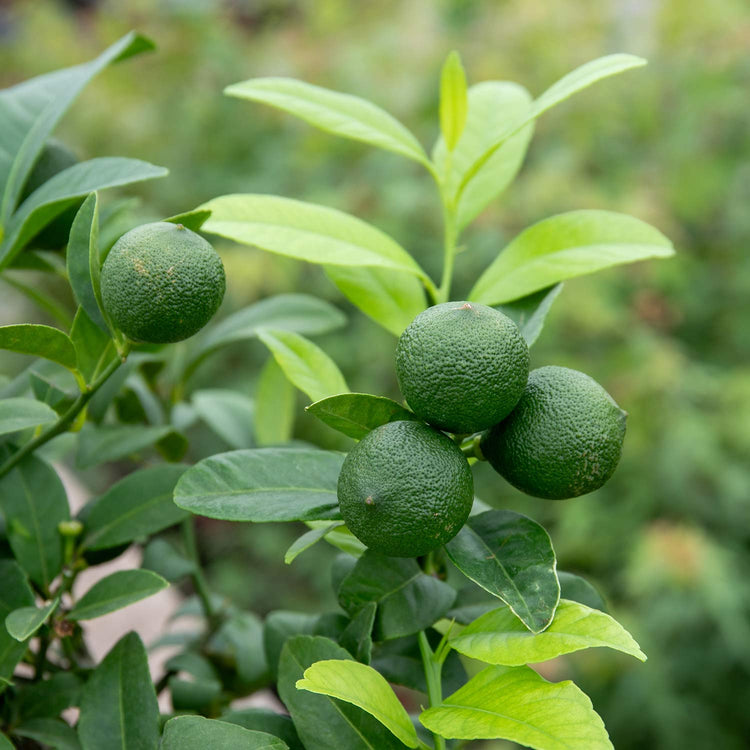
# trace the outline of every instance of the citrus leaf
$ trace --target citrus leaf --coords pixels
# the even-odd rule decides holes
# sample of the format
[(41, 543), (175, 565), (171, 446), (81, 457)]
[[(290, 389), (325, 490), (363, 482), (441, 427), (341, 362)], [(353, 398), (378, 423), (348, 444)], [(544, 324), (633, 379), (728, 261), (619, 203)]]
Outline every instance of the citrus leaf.
[(106, 747), (110, 750), (156, 750), (159, 743), (159, 711), (155, 692), (149, 671), (146, 651), (138, 635), (132, 632), (122, 637), (92, 673), (83, 690), (80, 707), (80, 717), (77, 727), (83, 750), (101, 750)]
[(310, 400), (317, 401), (331, 395), (343, 393), (349, 390), (345, 380), (338, 367), (324, 351), (307, 339), (296, 333), (277, 330), (263, 330), (258, 332), (258, 337), (268, 348), (290, 382), (309, 396)]
[(525, 230), (507, 245), (480, 277), (469, 294), (469, 299), (491, 305), (495, 305), (517, 299), (564, 280), (598, 271), (616, 265), (651, 258), (672, 256), (674, 252), (671, 242), (659, 231), (636, 218), (608, 211), (592, 210), (580, 210), (557, 215), (541, 221)]
[(463, 132), (466, 121), (468, 104), (467, 99), (466, 77), (459, 55), (456, 51), (452, 51), (444, 63), (441, 73), (439, 114), (441, 131), (444, 140), (449, 151), (453, 151)]
[(624, 652), (644, 661), (646, 657), (628, 632), (609, 615), (575, 602), (561, 599), (552, 622), (546, 630), (537, 634), (531, 634), (507, 607), (496, 609), (481, 616), (469, 625), (457, 636), (450, 639), (451, 646), (463, 654), (487, 663), (509, 666), (516, 666), (545, 661), (561, 655), (592, 647), (608, 647)]
[(537, 292), (510, 303), (495, 308), (512, 319), (518, 326), (528, 346), (531, 347), (537, 340), (542, 330), (547, 315), (553, 303), (563, 288), (563, 283)]
[(220, 720), (240, 725), (248, 729), (269, 733), (285, 741), (291, 750), (305, 750), (302, 746), (291, 718), (287, 715), (278, 713), (268, 709), (254, 707), (228, 711), (220, 716)]
[(168, 541), (162, 538), (155, 538), (148, 543), (143, 552), (141, 567), (154, 572), (170, 582), (175, 582), (195, 572), (195, 564), (181, 553)]
[(75, 730), (64, 721), (60, 719), (48, 717), (41, 717), (24, 722), (13, 730), (14, 735), (34, 740), (54, 750), (81, 750), (81, 745)]
[(211, 215), (211, 211), (199, 210), (192, 210), (164, 219), (163, 221), (182, 225), (182, 226), (195, 232), (199, 231), (204, 223)]
[(69, 336), (59, 329), (39, 324), (16, 324), (12, 325), (0, 326), (0, 349), (2, 349), (44, 358), (62, 365), (72, 371), (77, 369), (77, 360), (75, 348)]
[(331, 208), (277, 196), (256, 194), (221, 195), (199, 207), (212, 211), (212, 217), (204, 224), (204, 231), (222, 236), (242, 244), (257, 246), (261, 249), (313, 263), (349, 266), (369, 266), (393, 269), (422, 277), (426, 277), (414, 259), (394, 240), (380, 230), (353, 216)]
[(258, 379), (255, 396), (255, 415), (254, 426), (257, 445), (264, 446), (287, 443), (293, 435), (296, 399), (296, 391), (272, 355), (263, 367)]
[(310, 548), (326, 536), (326, 534), (343, 525), (343, 522), (335, 522), (312, 529), (298, 537), (287, 550), (284, 557), (284, 562), (289, 565), (295, 560), (298, 555)]
[(170, 425), (124, 425), (100, 426), (87, 422), (78, 434), (78, 451), (76, 457), (76, 466), (81, 470), (107, 462), (123, 459), (146, 449), (171, 435), (177, 434)]
[(57, 413), (45, 403), (29, 398), (10, 398), (0, 400), (0, 435), (11, 433), (31, 427), (50, 423), (57, 420)]
[(572, 682), (550, 683), (528, 667), (506, 667), (492, 666), (484, 669), (461, 688), (437, 706), (422, 712), (419, 718), (423, 725), (436, 734), (449, 739), (506, 739), (536, 750), (571, 750), (576, 747), (591, 750), (614, 750), (603, 723), (592, 707), (590, 699)]
[(59, 604), (60, 600), (59, 596), (41, 608), (34, 606), (28, 606), (13, 610), (5, 617), (5, 626), (9, 634), (18, 641), (24, 641), (31, 637), (47, 620)]
[(76, 350), (79, 371), (87, 383), (91, 382), (104, 368), (118, 356), (114, 343), (108, 334), (94, 323), (84, 307), (79, 307), (76, 313), (70, 333), (70, 337)]
[(255, 416), (255, 408), (253, 400), (235, 390), (225, 389), (203, 389), (193, 392), (191, 399), (192, 404), (198, 414), (205, 423), (232, 448), (239, 449), (253, 447), (253, 424)]
[(6, 735), (0, 733), (0, 750), (15, 750), (14, 744), (8, 739)]
[(340, 453), (315, 449), (287, 448), (264, 448), (253, 450), (242, 450), (214, 455), (199, 462), (182, 475), (175, 488), (174, 501), (178, 506), (199, 515), (226, 520), (259, 522), (305, 520), (336, 520), (340, 518), (337, 497), (337, 481), (344, 455)]
[(376, 602), (371, 602), (359, 608), (339, 638), (340, 645), (348, 650), (356, 660), (364, 664), (370, 664), (373, 644), (372, 635), (377, 607)]
[(558, 570), (558, 577), (561, 588), (561, 598), (571, 600), (585, 605), (589, 607), (606, 613), (608, 610), (606, 603), (598, 590), (588, 581), (582, 577), (572, 573)]
[[(34, 605), (34, 596), (25, 574), (14, 560), (0, 559), (0, 579), (2, 586), (0, 593), (0, 622), (4, 622), (5, 618), (13, 611), (20, 608)], [(10, 683), (17, 663), (27, 650), (27, 644), (19, 642), (8, 633), (6, 627), (0, 627), (0, 695)]]
[(329, 426), (350, 437), (359, 440), (375, 428), (388, 422), (399, 420), (419, 420), (413, 413), (389, 398), (357, 393), (345, 393), (318, 400), (305, 409)]
[(227, 95), (264, 103), (292, 114), (321, 129), (339, 136), (365, 142), (380, 148), (400, 154), (423, 164), (427, 163), (427, 158), (420, 144), (411, 132), (391, 115), (376, 105), (362, 98), (337, 92), (290, 78), (269, 77), (252, 79), (229, 86), (223, 91)]
[(210, 719), (199, 716), (178, 716), (171, 719), (165, 724), (161, 750), (213, 750), (288, 750), (288, 745), (282, 740), (264, 732), (252, 731), (232, 723), (215, 719)]
[(330, 696), (351, 703), (368, 712), (387, 728), (408, 747), (415, 748), (418, 744), (416, 732), (405, 709), (385, 679), (373, 668), (348, 659), (344, 660), (331, 659), (316, 662), (304, 671), (303, 679), (296, 681), (296, 688)]
[(458, 535), (446, 545), (448, 555), (461, 572), (489, 592), (504, 601), (527, 628), (535, 633), (544, 630), (551, 622), (559, 600), (560, 589), (555, 570), (556, 564), (555, 556), (549, 536), (542, 526), (525, 516), (506, 510), (491, 510), (470, 517)]

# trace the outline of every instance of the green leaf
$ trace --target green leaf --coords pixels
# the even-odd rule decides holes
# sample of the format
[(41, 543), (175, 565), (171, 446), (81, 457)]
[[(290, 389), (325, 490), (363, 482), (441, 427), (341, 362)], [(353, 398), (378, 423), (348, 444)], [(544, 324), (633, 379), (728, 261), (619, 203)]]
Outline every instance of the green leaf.
[(43, 717), (29, 720), (13, 730), (14, 735), (34, 740), (54, 750), (82, 750), (76, 731), (65, 722), (57, 718)]
[(606, 613), (608, 610), (606, 603), (598, 590), (588, 581), (582, 577), (572, 573), (558, 570), (558, 577), (561, 588), (561, 598), (576, 601), (589, 607)]
[(16, 432), (28, 428), (57, 421), (57, 413), (51, 408), (42, 402), (28, 398), (11, 398), (0, 400), (0, 435)]
[(411, 132), (392, 116), (373, 103), (358, 97), (333, 91), (294, 79), (269, 77), (252, 79), (226, 87), (224, 94), (263, 103), (290, 113), (323, 130), (342, 137), (361, 141), (400, 154), (423, 164), (427, 163), (427, 158), (420, 144)]
[(452, 604), (455, 597), (455, 590), (446, 583), (423, 573), (414, 559), (386, 557), (368, 550), (357, 562), (352, 570), (344, 579), (338, 591), (338, 600), (344, 610), (353, 615), (361, 607), (371, 602), (376, 602), (378, 606), (375, 628), (375, 640), (385, 640), (415, 633), (430, 626), (444, 615)]
[[(531, 102), (531, 96), (525, 88), (515, 83), (502, 81), (486, 81), (471, 87), (468, 92), (468, 114), (463, 134), (452, 153), (447, 148), (444, 138), (439, 138), (433, 150), (433, 160), (449, 195), (455, 197), (465, 175), (475, 162), (506, 132), (508, 125), (527, 113)], [(530, 122), (502, 143), (463, 189), (457, 207), (457, 223), (459, 231), (465, 228), (485, 207), (508, 187), (520, 169), (533, 133), (534, 125)]]
[(37, 585), (46, 590), (62, 569), (62, 543), (58, 528), (59, 522), (70, 520), (70, 513), (65, 489), (55, 470), (41, 458), (32, 454), (27, 456), (0, 480), (0, 508), (5, 519), (7, 538), (14, 555), (26, 573)]
[(590, 699), (570, 681), (550, 683), (528, 667), (504, 667), (492, 666), (484, 669), (464, 686), (443, 701), (441, 705), (423, 711), (419, 718), (423, 725), (440, 736), (452, 739), (505, 739), (536, 750), (569, 750), (581, 748), (588, 750), (614, 750), (603, 723), (592, 707)]
[(100, 373), (104, 368), (118, 356), (114, 343), (108, 334), (94, 323), (84, 307), (78, 307), (71, 331), (70, 336), (76, 350), (79, 370), (87, 383), (91, 383), (96, 374)]
[(222, 236), (242, 244), (252, 245), (268, 251), (313, 263), (349, 266), (369, 266), (393, 269), (426, 278), (416, 261), (394, 240), (380, 230), (353, 216), (331, 208), (277, 196), (253, 194), (235, 194), (218, 197), (200, 207), (212, 211), (212, 216), (204, 226), (204, 231)]
[(463, 654), (487, 663), (509, 666), (516, 666), (545, 661), (561, 655), (592, 647), (609, 647), (634, 656), (642, 661), (647, 659), (629, 633), (609, 615), (576, 602), (561, 599), (552, 622), (543, 633), (531, 634), (506, 606), (496, 609), (481, 616), (449, 641), (451, 646)]
[(171, 582), (177, 581), (195, 572), (195, 565), (175, 548), (170, 542), (162, 538), (156, 538), (149, 542), (144, 551), (141, 567), (154, 572)]
[(345, 393), (326, 398), (307, 406), (306, 410), (331, 427), (348, 436), (358, 440), (380, 425), (396, 420), (417, 420), (418, 418), (410, 411), (389, 398), (357, 393)]
[(15, 747), (7, 737), (6, 735), (0, 733), (0, 750), (15, 750)]
[[(64, 329), (68, 329), (72, 324), (72, 320), (65, 306), (61, 304), (50, 294), (46, 291), (22, 282), (7, 274), (0, 276), (0, 280), (24, 295), (41, 309), (45, 311), (56, 323)], [(31, 250), (23, 255), (27, 254), (31, 255)]]
[(290, 638), (300, 635), (316, 635), (316, 626), (319, 620), (319, 616), (303, 613), (280, 610), (268, 614), (264, 625), (263, 638), (263, 644), (266, 660), (269, 666), (272, 681), (276, 682), (278, 678), (278, 669), (281, 652), (285, 644)]
[(77, 365), (76, 352), (72, 341), (66, 334), (58, 329), (46, 325), (34, 324), (17, 324), (13, 325), (0, 326), (0, 349), (2, 349), (44, 358), (62, 365), (72, 371), (76, 371)]
[(296, 681), (296, 688), (340, 699), (358, 706), (376, 718), (407, 746), (413, 748), (417, 747), (418, 743), (416, 732), (406, 711), (385, 679), (373, 668), (348, 659), (344, 660), (331, 660), (317, 661), (305, 670), (303, 679)]
[(496, 307), (499, 311), (511, 318), (518, 326), (528, 346), (532, 346), (538, 338), (542, 330), (547, 315), (553, 303), (563, 288), (563, 283), (537, 292), (511, 303)]
[(440, 104), (439, 109), (441, 133), (449, 151), (453, 151), (463, 132), (466, 122), (468, 105), (467, 98), (466, 76), (459, 55), (456, 51), (452, 51), (444, 63), (441, 74), (440, 91)]
[(263, 330), (258, 333), (259, 338), (268, 348), (291, 383), (308, 395), (312, 401), (317, 401), (328, 396), (349, 391), (345, 380), (334, 361), (314, 343), (294, 332), (275, 330)]
[(269, 733), (285, 741), (291, 750), (305, 750), (302, 746), (291, 718), (287, 715), (283, 715), (267, 709), (259, 708), (246, 708), (237, 710), (231, 710), (223, 714), (220, 720), (240, 725), (248, 729)]
[(339, 641), (341, 646), (345, 648), (356, 660), (365, 664), (370, 664), (373, 644), (372, 635), (377, 607), (376, 602), (370, 602), (360, 608), (354, 615), (349, 624), (341, 635)]
[(466, 576), (506, 603), (527, 628), (536, 634), (549, 626), (559, 601), (560, 589), (555, 570), (556, 564), (555, 556), (549, 536), (542, 526), (525, 516), (506, 510), (492, 510), (470, 517), (458, 535), (445, 546), (451, 560)]
[(138, 453), (152, 446), (176, 431), (169, 425), (144, 426), (140, 425), (96, 426), (87, 422), (79, 433), (76, 464), (79, 469), (85, 469), (107, 462), (122, 459)]
[(306, 750), (330, 750), (334, 748), (345, 748), (349, 750), (396, 750), (405, 746), (377, 720), (356, 706), (330, 697), (297, 690), (296, 684), (302, 677), (306, 669), (316, 662), (331, 659), (351, 659), (347, 652), (328, 638), (307, 636), (298, 636), (288, 640), (282, 651), (279, 663), (278, 691), (281, 698), (291, 715), (300, 738)]
[(457, 192), (459, 196), (478, 173), (508, 139), (549, 109), (583, 89), (602, 79), (647, 64), (644, 59), (627, 54), (613, 54), (586, 63), (565, 76), (548, 89), (529, 106), (526, 111), (508, 124), (504, 130), (484, 152), (481, 156), (477, 158), (465, 172), (463, 176)]
[(282, 740), (267, 733), (249, 730), (235, 724), (215, 719), (210, 719), (199, 716), (178, 716), (169, 720), (164, 727), (164, 733), (161, 745), (161, 750), (219, 750), (288, 750), (288, 745)]
[(102, 157), (79, 163), (60, 172), (37, 189), (19, 208), (13, 215), (6, 227), (6, 235), (0, 247), (0, 268), (5, 267), (32, 237), (58, 215), (93, 191), (125, 185), (166, 176), (168, 170), (140, 160), (120, 157)]
[(208, 426), (232, 448), (239, 449), (253, 447), (253, 424), (255, 416), (255, 409), (253, 400), (236, 391), (228, 389), (203, 389), (193, 392), (191, 399), (192, 404), (198, 414)]
[[(10, 613), (19, 608), (34, 605), (34, 596), (25, 574), (14, 560), (0, 559), (0, 580), (3, 584), (0, 588), (0, 622), (3, 622)], [(0, 695), (13, 675), (16, 665), (26, 651), (27, 643), (20, 643), (8, 633), (6, 627), (0, 627)]]
[(42, 717), (56, 717), (65, 709), (78, 704), (82, 683), (79, 677), (70, 672), (60, 672), (54, 674), (47, 679), (43, 679), (38, 682), (25, 685), (19, 691), (14, 705), (17, 710), (22, 721), (26, 724), (31, 720)]
[(255, 417), (254, 424), (256, 443), (261, 446), (265, 446), (281, 444), (289, 441), (293, 433), (296, 399), (296, 392), (272, 355), (261, 370), (255, 392)]
[(98, 202), (97, 194), (93, 191), (86, 199), (77, 213), (72, 225), (66, 253), (66, 261), (68, 276), (76, 301), (86, 312), (91, 320), (104, 332), (108, 330), (102, 311), (99, 283), (100, 272), (98, 238), (99, 231)]
[(284, 561), (287, 564), (291, 564), (296, 558), (300, 554), (314, 545), (323, 538), (326, 534), (343, 525), (343, 522), (334, 522), (317, 528), (312, 529), (302, 535), (292, 543), (285, 554)]
[[(324, 540), (336, 548), (355, 558), (359, 558), (367, 548), (346, 526), (340, 526), (326, 533)], [(325, 524), (325, 521), (306, 521), (305, 524), (312, 528), (318, 528), (320, 524)]]
[(263, 646), (264, 629), (261, 620), (251, 612), (236, 612), (227, 619), (209, 641), (207, 651), (211, 657), (232, 668), (235, 672), (241, 686), (247, 689), (267, 684), (268, 667)]
[(226, 520), (259, 522), (305, 520), (338, 520), (337, 481), (344, 455), (336, 452), (301, 448), (264, 448), (253, 450), (243, 450), (214, 455), (197, 463), (180, 478), (174, 492), (174, 501), (178, 506), (196, 514)]
[(405, 273), (383, 268), (352, 266), (341, 266), (325, 265), (325, 272), (330, 279), (349, 300), (377, 323), (396, 336), (399, 336), (415, 317), (427, 307), (426, 295), (422, 282), (410, 273)]
[(47, 620), (58, 606), (60, 602), (59, 596), (40, 609), (35, 606), (27, 606), (14, 610), (5, 617), (5, 626), (9, 634), (18, 641), (24, 641), (31, 637)]
[(556, 215), (531, 226), (511, 241), (480, 277), (469, 294), (469, 299), (491, 305), (518, 299), (563, 280), (595, 272), (616, 265), (651, 258), (672, 256), (674, 252), (671, 242), (655, 228), (635, 218), (612, 212), (596, 210), (582, 210)]
[(211, 216), (211, 212), (202, 210), (192, 210), (165, 219), (162, 221), (178, 224), (194, 232), (198, 232), (207, 219)]
[(96, 618), (125, 607), (135, 602), (153, 595), (169, 585), (168, 581), (151, 571), (138, 569), (118, 571), (102, 579), (96, 583), (81, 597), (67, 616), (70, 620), (88, 620)]
[(80, 708), (80, 717), (77, 727), (83, 750), (156, 750), (159, 743), (159, 711), (155, 692), (149, 671), (146, 651), (138, 635), (132, 632), (120, 639), (90, 676), (83, 690)]

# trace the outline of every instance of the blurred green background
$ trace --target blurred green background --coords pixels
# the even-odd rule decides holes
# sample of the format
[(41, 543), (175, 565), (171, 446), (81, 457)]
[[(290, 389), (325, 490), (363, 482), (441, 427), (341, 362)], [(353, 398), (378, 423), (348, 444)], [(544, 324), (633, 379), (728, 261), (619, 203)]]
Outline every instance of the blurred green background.
[[(562, 567), (590, 578), (650, 657), (645, 666), (603, 651), (574, 655), (553, 665), (554, 679), (572, 677), (591, 696), (618, 749), (747, 748), (750, 737), (750, 342), (750, 7), (741, 0), (607, 0), (603, 2), (460, 0), (359, 3), (330, 0), (146, 0), (68, 3), (37, 0), (0, 4), (0, 86), (88, 59), (132, 27), (156, 40), (158, 51), (108, 70), (86, 90), (56, 132), (82, 156), (124, 155), (169, 167), (170, 177), (141, 185), (131, 223), (177, 214), (217, 195), (235, 192), (275, 193), (322, 203), (357, 214), (398, 238), (430, 272), (439, 273), (442, 252), (437, 194), (428, 177), (407, 161), (328, 136), (286, 115), (221, 95), (225, 85), (259, 75), (287, 75), (370, 98), (405, 121), (428, 146), (437, 136), (438, 77), (442, 61), (453, 47), (461, 52), (470, 83), (488, 79), (517, 80), (536, 96), (560, 76), (589, 59), (616, 51), (645, 55), (650, 66), (598, 84), (542, 117), (519, 179), (466, 233), (467, 251), (460, 256), (453, 297), (459, 299), (508, 239), (529, 224), (560, 211), (598, 207), (632, 214), (655, 225), (673, 240), (679, 254), (671, 261), (639, 264), (568, 282), (532, 352), (532, 365), (559, 364), (583, 370), (603, 384), (630, 415), (624, 455), (614, 478), (599, 492), (561, 504), (534, 500), (513, 490), (483, 464), (476, 469), (478, 495), (488, 503), (528, 514), (548, 526)], [(339, 363), (352, 389), (398, 397), (393, 367), (395, 339), (350, 306), (318, 269), (244, 247), (218, 243), (229, 277), (223, 315), (273, 293), (302, 290), (326, 298), (348, 312), (348, 328), (317, 341)], [(334, 603), (326, 578), (316, 574), (334, 553), (320, 545), (290, 567), (283, 566), (283, 551), (299, 529), (204, 523), (201, 530), (209, 576), (217, 590), (262, 615), (273, 608), (310, 609)], [(251, 395), (266, 352), (257, 344), (241, 343), (204, 364), (192, 386), (230, 387)], [(300, 397), (295, 437), (346, 449), (337, 436), (303, 413)], [(199, 429), (191, 434), (191, 459), (227, 448), (217, 437)], [(4, 288), (4, 318), (47, 321)]]

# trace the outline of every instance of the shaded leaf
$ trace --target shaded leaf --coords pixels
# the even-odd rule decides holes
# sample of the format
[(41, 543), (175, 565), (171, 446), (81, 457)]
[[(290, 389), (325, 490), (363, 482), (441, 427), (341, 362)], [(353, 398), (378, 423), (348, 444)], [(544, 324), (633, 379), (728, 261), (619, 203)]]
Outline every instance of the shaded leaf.
[(210, 719), (199, 716), (178, 716), (171, 719), (165, 724), (161, 750), (220, 750), (287, 750), (288, 746), (284, 741), (267, 733), (249, 730), (236, 724), (214, 719)]
[(76, 351), (79, 370), (87, 383), (91, 383), (96, 374), (100, 373), (104, 368), (118, 356), (114, 343), (108, 334), (93, 322), (84, 308), (79, 306), (74, 320), (70, 335)]
[(39, 717), (56, 717), (65, 709), (78, 703), (82, 683), (79, 677), (70, 672), (60, 672), (38, 682), (23, 686), (17, 696), (17, 707), (21, 718), (24, 722)]
[(16, 736), (23, 737), (34, 740), (54, 750), (82, 750), (76, 731), (65, 722), (56, 718), (45, 717), (30, 720), (17, 727), (13, 731)]
[(254, 403), (250, 398), (236, 391), (228, 389), (201, 389), (193, 393), (191, 399), (192, 404), (198, 414), (209, 427), (231, 447), (237, 449), (253, 447), (253, 426), (255, 415)]
[(558, 577), (561, 588), (561, 598), (575, 601), (602, 612), (608, 612), (608, 608), (604, 599), (598, 590), (588, 581), (582, 577), (572, 573), (558, 570)]
[(291, 750), (305, 750), (301, 744), (292, 720), (288, 715), (280, 714), (270, 710), (261, 708), (246, 708), (235, 710), (231, 710), (223, 714), (220, 720), (240, 725), (248, 729), (269, 733), (285, 741)]
[(256, 440), (259, 446), (277, 445), (287, 442), (292, 438), (295, 414), (296, 396), (295, 388), (289, 381), (272, 355), (261, 370), (255, 393), (255, 418), (254, 423)]
[(377, 427), (388, 422), (400, 420), (419, 420), (412, 412), (389, 398), (357, 393), (343, 393), (320, 400), (306, 407), (307, 411), (329, 426), (348, 436), (358, 440)]
[(150, 571), (137, 569), (117, 571), (95, 583), (77, 602), (71, 611), (67, 614), (67, 618), (73, 620), (88, 620), (96, 618), (125, 607), (135, 602), (153, 595), (169, 585), (165, 579)]
[(173, 545), (165, 539), (155, 538), (145, 547), (141, 567), (154, 572), (171, 582), (179, 580), (193, 573), (195, 569), (194, 563), (177, 551)]
[[(14, 560), (0, 559), (0, 580), (3, 584), (0, 588), (0, 622), (4, 622), (5, 618), (13, 611), (19, 608), (34, 605), (34, 596), (24, 572)], [(16, 665), (27, 649), (27, 643), (20, 643), (10, 635), (5, 627), (0, 627), (0, 694), (4, 691), (13, 675)]]
[(44, 358), (60, 364), (72, 371), (77, 369), (77, 359), (75, 349), (71, 340), (63, 331), (49, 326), (37, 324), (18, 324), (12, 325), (0, 326), (0, 349), (2, 349)]
[(538, 338), (542, 330), (547, 315), (553, 303), (563, 288), (563, 284), (559, 283), (554, 286), (534, 293), (513, 302), (501, 305), (496, 308), (514, 321), (518, 326), (528, 346), (532, 346)]
[(29, 398), (11, 398), (0, 400), (0, 435), (16, 432), (28, 428), (57, 421), (57, 413), (45, 403)]
[(165, 425), (150, 426), (136, 425), (96, 426), (88, 422), (80, 431), (78, 439), (78, 451), (76, 457), (76, 464), (79, 469), (85, 469), (107, 462), (122, 459), (138, 453), (152, 446), (175, 432), (171, 426)]
[(339, 639), (340, 645), (345, 648), (356, 660), (365, 664), (370, 664), (372, 652), (372, 634), (377, 607), (376, 602), (370, 602), (359, 609), (354, 615)]

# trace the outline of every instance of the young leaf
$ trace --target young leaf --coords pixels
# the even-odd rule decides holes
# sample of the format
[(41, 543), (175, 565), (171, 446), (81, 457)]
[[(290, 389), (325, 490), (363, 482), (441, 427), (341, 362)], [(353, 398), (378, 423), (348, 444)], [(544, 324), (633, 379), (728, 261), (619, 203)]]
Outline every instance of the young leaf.
[(359, 440), (375, 428), (388, 422), (399, 420), (414, 420), (418, 419), (412, 412), (389, 398), (357, 393), (346, 393), (325, 398), (308, 406), (306, 410), (329, 426), (350, 437)]
[(225, 750), (288, 750), (288, 745), (282, 740), (267, 733), (249, 730), (235, 724), (220, 720), (205, 718), (201, 716), (177, 716), (166, 722), (160, 750)]
[(0, 435), (8, 434), (31, 427), (50, 423), (57, 420), (57, 413), (45, 403), (29, 398), (10, 398), (0, 400)]
[(235, 390), (227, 389), (203, 389), (193, 392), (191, 400), (192, 404), (198, 414), (205, 423), (232, 448), (239, 449), (253, 447), (253, 424), (255, 416), (255, 409), (253, 400)]
[(84, 688), (81, 700), (79, 721), (77, 727), (83, 750), (156, 750), (159, 743), (159, 711), (155, 692), (149, 671), (146, 651), (138, 635), (132, 632), (120, 639), (90, 676)]
[(553, 303), (563, 288), (563, 283), (554, 286), (535, 293), (511, 303), (497, 307), (497, 309), (512, 319), (518, 326), (528, 346), (532, 346), (540, 335), (547, 315)]
[(305, 520), (338, 520), (337, 481), (344, 455), (340, 453), (315, 449), (287, 448), (266, 448), (253, 450), (243, 450), (214, 455), (199, 462), (182, 475), (175, 488), (174, 501), (178, 506), (199, 515), (226, 520), (259, 522)]
[(491, 510), (471, 517), (457, 536), (446, 545), (447, 553), (455, 565), (469, 578), (505, 602), (528, 629), (535, 633), (541, 632), (550, 624), (559, 601), (560, 589), (555, 570), (556, 564), (555, 556), (549, 536), (543, 527), (525, 516), (506, 510)]
[(290, 113), (323, 130), (339, 136), (361, 141), (400, 154), (423, 164), (428, 163), (427, 157), (418, 141), (410, 131), (392, 116), (373, 103), (358, 97), (333, 91), (297, 80), (286, 78), (257, 78), (228, 86), (223, 93), (228, 95), (264, 103)]
[(256, 442), (260, 446), (269, 446), (287, 443), (291, 438), (293, 433), (296, 397), (296, 391), (284, 374), (272, 355), (261, 370), (255, 393), (255, 415), (254, 426)]
[(131, 425), (96, 426), (87, 422), (78, 434), (78, 451), (76, 457), (76, 464), (79, 469), (84, 469), (104, 463), (125, 458), (151, 447), (171, 434), (176, 433), (170, 425), (155, 425), (151, 426)]
[(13, 325), (0, 326), (0, 349), (2, 349), (44, 358), (62, 365), (72, 371), (77, 369), (77, 360), (75, 348), (70, 338), (63, 332), (56, 328), (38, 324), (17, 324)]
[(346, 651), (328, 638), (302, 635), (289, 639), (283, 647), (279, 663), (278, 691), (281, 698), (291, 715), (301, 740), (306, 750), (330, 750), (334, 748), (345, 748), (349, 750), (403, 750), (404, 745), (378, 721), (360, 708), (328, 696), (320, 695), (297, 689), (296, 684), (303, 676), (304, 671), (316, 662), (329, 659), (351, 659)]
[(70, 336), (76, 350), (79, 371), (87, 383), (91, 382), (97, 374), (118, 356), (114, 343), (108, 334), (94, 323), (84, 307), (79, 307), (72, 325)]
[(60, 600), (59, 596), (41, 608), (34, 606), (28, 606), (13, 610), (5, 617), (5, 626), (9, 634), (18, 641), (24, 641), (31, 637), (47, 620), (59, 604)]
[(377, 602), (378, 608), (375, 629), (375, 640), (385, 640), (412, 634), (430, 626), (446, 613), (455, 599), (455, 590), (445, 582), (423, 573), (414, 559), (386, 557), (368, 550), (357, 562), (352, 570), (344, 579), (338, 591), (338, 600), (343, 609), (351, 614), (370, 602)]
[(171, 464), (147, 467), (133, 472), (119, 481), (100, 497), (90, 502), (85, 515), (82, 548), (95, 550), (115, 547), (155, 533), (175, 524), (187, 517), (187, 513), (176, 507), (172, 501), (172, 494), (178, 480), (187, 469), (185, 465)]
[(590, 699), (570, 681), (550, 683), (528, 667), (507, 667), (491, 666), (483, 670), (438, 706), (430, 708), (420, 714), (420, 722), (431, 731), (448, 739), (505, 739), (536, 750), (570, 750), (575, 747), (590, 750), (613, 750), (603, 723), (592, 707)]
[(443, 138), (449, 151), (453, 151), (463, 132), (466, 121), (468, 105), (465, 73), (459, 55), (456, 51), (452, 51), (443, 66), (441, 74), (440, 93), (440, 125)]
[(377, 607), (376, 602), (369, 602), (357, 611), (339, 638), (340, 645), (346, 649), (358, 661), (364, 664), (370, 664), (373, 644), (372, 635)]
[(414, 275), (383, 268), (327, 265), (325, 269), (326, 274), (352, 304), (356, 306), (377, 323), (396, 336), (399, 336), (415, 317), (427, 307), (425, 292), (422, 282)]
[(50, 717), (32, 719), (15, 728), (13, 732), (15, 736), (31, 739), (55, 750), (81, 750), (81, 745), (74, 729), (63, 720)]
[(307, 690), (311, 692), (330, 696), (353, 704), (366, 711), (377, 719), (408, 747), (416, 748), (418, 744), (416, 732), (406, 711), (385, 679), (373, 668), (348, 659), (344, 660), (333, 659), (316, 662), (306, 669), (302, 679), (296, 682), (297, 689)]
[(671, 256), (675, 253), (671, 243), (661, 232), (636, 218), (608, 211), (592, 210), (580, 210), (557, 215), (541, 221), (525, 230), (507, 245), (480, 277), (469, 294), (469, 299), (486, 304), (494, 305), (517, 299), (564, 280), (598, 271), (616, 265), (651, 258)]
[(153, 595), (170, 584), (166, 580), (151, 571), (138, 569), (118, 571), (102, 579), (93, 585), (77, 602), (67, 616), (70, 620), (88, 620), (96, 618), (125, 607), (135, 602)]
[(62, 569), (62, 543), (58, 528), (59, 523), (70, 519), (69, 507), (65, 489), (55, 470), (41, 458), (32, 454), (27, 456), (12, 470), (0, 480), (0, 508), (5, 519), (7, 539), (16, 558), (26, 573), (37, 585), (46, 590)]
[(317, 401), (331, 395), (343, 393), (349, 390), (345, 380), (338, 367), (329, 356), (309, 340), (294, 332), (273, 330), (261, 330), (257, 335), (268, 348), (290, 382), (309, 396), (312, 401)]
[(285, 554), (284, 561), (287, 564), (291, 564), (296, 558), (300, 554), (314, 545), (319, 541), (324, 538), (326, 534), (343, 525), (343, 522), (334, 522), (310, 530), (302, 535), (292, 543)]
[(331, 208), (277, 196), (253, 194), (235, 194), (218, 197), (199, 207), (212, 211), (212, 217), (204, 224), (204, 230), (244, 244), (252, 245), (268, 251), (313, 263), (349, 266), (369, 266), (393, 269), (426, 278), (416, 261), (393, 239), (378, 229), (353, 216)]
[(515, 666), (546, 661), (561, 655), (592, 647), (608, 647), (624, 652), (644, 661), (646, 657), (628, 632), (609, 615), (575, 602), (561, 599), (552, 622), (546, 630), (537, 634), (530, 633), (508, 608), (502, 607), (486, 613), (462, 630), (460, 634), (450, 640), (451, 646), (463, 654), (487, 663), (509, 666)]
[(179, 224), (192, 231), (198, 232), (207, 219), (210, 217), (210, 211), (196, 210), (186, 212), (165, 219), (162, 221)]

